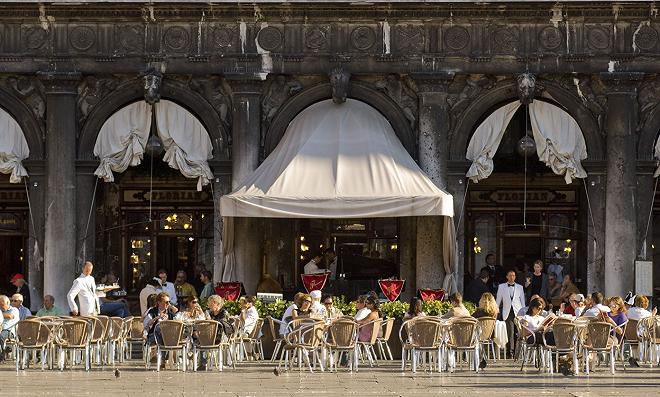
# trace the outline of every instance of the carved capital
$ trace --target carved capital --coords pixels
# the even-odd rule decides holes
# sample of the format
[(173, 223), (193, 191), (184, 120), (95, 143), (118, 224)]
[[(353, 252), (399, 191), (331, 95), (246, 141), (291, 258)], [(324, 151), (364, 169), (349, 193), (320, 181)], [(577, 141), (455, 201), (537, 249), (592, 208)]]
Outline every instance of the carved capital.
[(432, 73), (415, 73), (409, 74), (415, 82), (420, 94), (425, 93), (432, 93), (437, 92), (446, 93), (449, 85), (453, 80), (455, 76), (455, 72), (434, 72)]
[(55, 94), (62, 95), (77, 95), (77, 89), (81, 76), (80, 72), (37, 72), (37, 75), (41, 80), (45, 88), (46, 94), (51, 95)]
[(239, 95), (248, 96), (260, 96), (263, 90), (263, 78), (258, 75), (253, 76), (249, 75), (225, 75), (225, 76), (232, 90), (233, 96)]
[(600, 73), (600, 80), (607, 86), (608, 90), (607, 95), (629, 95), (636, 96), (638, 88), (644, 77), (644, 73), (638, 72), (609, 72), (607, 73)]
[(77, 102), (79, 114), (79, 121), (82, 125), (94, 107), (105, 97), (117, 88), (119, 84), (119, 80), (112, 78), (98, 78), (95, 76), (88, 76), (77, 86), (78, 98)]

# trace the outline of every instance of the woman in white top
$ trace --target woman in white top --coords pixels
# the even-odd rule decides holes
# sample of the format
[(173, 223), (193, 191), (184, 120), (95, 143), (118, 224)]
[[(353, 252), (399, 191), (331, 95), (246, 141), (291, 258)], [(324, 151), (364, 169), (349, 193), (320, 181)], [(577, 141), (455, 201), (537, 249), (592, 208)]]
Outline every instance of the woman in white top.
[(186, 310), (183, 310), (177, 313), (174, 319), (181, 321), (188, 321), (205, 320), (206, 316), (199, 303), (198, 299), (195, 297), (190, 297), (186, 303)]
[[(540, 299), (533, 299), (529, 305), (527, 314), (522, 319), (523, 323), (529, 331), (535, 334), (528, 336), (527, 341), (528, 344), (541, 344), (543, 340), (542, 335), (546, 328), (550, 327), (554, 320), (554, 319), (549, 320), (541, 315), (544, 304)], [(545, 340), (548, 345), (554, 345), (554, 336), (551, 331), (545, 332)]]
[(360, 321), (367, 317), (371, 312), (371, 310), (366, 307), (366, 301), (367, 297), (366, 295), (362, 295), (358, 297), (356, 301), (356, 305), (357, 311), (354, 317), (355, 321)]
[(646, 296), (642, 295), (637, 295), (634, 300), (634, 306), (628, 309), (626, 315), (629, 320), (633, 320), (638, 321), (645, 318), (649, 317), (657, 313), (657, 308), (653, 308), (653, 313), (647, 310), (649, 304), (649, 300)]

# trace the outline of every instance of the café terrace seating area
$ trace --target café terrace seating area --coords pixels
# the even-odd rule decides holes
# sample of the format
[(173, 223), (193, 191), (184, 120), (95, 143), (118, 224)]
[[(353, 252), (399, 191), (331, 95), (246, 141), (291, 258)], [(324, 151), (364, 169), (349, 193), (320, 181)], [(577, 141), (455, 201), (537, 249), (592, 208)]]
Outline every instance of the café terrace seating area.
[[(129, 367), (146, 371), (210, 371), (239, 370), (244, 364), (270, 366), (278, 374), (287, 372), (368, 371), (376, 367), (384, 367), (394, 372), (430, 373), (464, 371), (479, 371), (482, 358), (489, 364), (485, 370), (512, 362), (499, 355), (501, 346), (494, 342), (496, 320), (492, 318), (459, 317), (444, 319), (438, 316), (417, 317), (403, 321), (385, 318), (359, 325), (352, 316), (342, 316), (332, 320), (309, 318), (296, 319), (287, 323), (270, 317), (259, 319), (250, 335), (240, 334), (240, 317), (231, 317), (235, 332), (218, 340), (215, 336), (220, 323), (210, 320), (161, 322), (162, 343), (147, 346), (141, 317), (98, 317), (30, 317), (17, 323), (14, 337), (6, 342), (7, 362), (14, 362), (16, 371), (45, 370), (85, 371)], [(638, 322), (631, 321), (621, 326), (623, 337), (612, 344), (613, 325), (600, 321), (561, 315), (540, 339), (530, 343), (529, 336), (533, 335), (521, 321), (516, 321), (519, 337), (513, 360), (524, 372), (553, 374), (558, 371), (561, 354), (577, 374), (587, 374), (595, 370), (612, 372), (626, 369), (628, 354), (637, 356), (642, 369), (657, 366), (660, 361), (660, 316), (650, 316)], [(357, 340), (361, 327), (371, 327), (371, 337), (365, 341)], [(552, 330), (555, 344), (547, 345), (545, 335)], [(281, 326), (289, 331), (284, 335), (278, 333)]]

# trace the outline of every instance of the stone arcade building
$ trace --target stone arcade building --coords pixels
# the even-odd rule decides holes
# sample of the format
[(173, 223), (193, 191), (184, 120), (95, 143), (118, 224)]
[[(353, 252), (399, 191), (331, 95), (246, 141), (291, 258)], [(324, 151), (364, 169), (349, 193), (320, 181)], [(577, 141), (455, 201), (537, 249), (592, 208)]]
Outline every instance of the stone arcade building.
[[(38, 308), (41, 293), (52, 293), (60, 303), (83, 258), (92, 259), (100, 270), (114, 269), (131, 294), (138, 290), (140, 278), (163, 266), (171, 273), (183, 267), (192, 278), (195, 264), (202, 263), (210, 269), (220, 260), (222, 229), (217, 210), (219, 199), (249, 175), (278, 144), (292, 118), (311, 104), (332, 97), (331, 75), (344, 77), (348, 97), (367, 103), (388, 119), (404, 147), (436, 184), (453, 194), (459, 251), (458, 284), (462, 288), (464, 273), (477, 273), (489, 251), (505, 266), (523, 265), (537, 258), (562, 266), (584, 291), (602, 290), (611, 295), (633, 289), (635, 259), (660, 260), (656, 247), (660, 242), (660, 195), (654, 196), (654, 149), (660, 128), (660, 23), (655, 5), (645, 2), (498, 2), (480, 3), (434, 1), (389, 3), (373, 0), (369, 2), (288, 2), (151, 4), (107, 3), (66, 4), (8, 3), (0, 5), (0, 109), (18, 123), (30, 152), (22, 163), (30, 176), (19, 184), (9, 183), (9, 176), (0, 174), (0, 285), (16, 272), (25, 272), (34, 290), (32, 310)], [(236, 219), (235, 231), (236, 276), (252, 294), (264, 270), (288, 289), (294, 289), (301, 268), (317, 246), (364, 250), (397, 265), (394, 274), (371, 272), (372, 277), (397, 275), (407, 280), (407, 295), (422, 287), (440, 287), (444, 276), (439, 222), (425, 217), (390, 220), (321, 221)], [(146, 99), (171, 101), (194, 116), (206, 129), (212, 146), (211, 183), (197, 192), (195, 179), (187, 178), (151, 154), (107, 183), (93, 175), (100, 162), (93, 152), (103, 124), (123, 107)], [(517, 153), (517, 143), (527, 132), (527, 102), (549, 102), (578, 123), (588, 156), (581, 161), (587, 175), (568, 184), (532, 154), (527, 161)], [(476, 185), (464, 177), (470, 166), (465, 154), (477, 127), (493, 112), (522, 98), (524, 104), (511, 117), (494, 159), (493, 174)], [(653, 285), (660, 286), (658, 271)]]

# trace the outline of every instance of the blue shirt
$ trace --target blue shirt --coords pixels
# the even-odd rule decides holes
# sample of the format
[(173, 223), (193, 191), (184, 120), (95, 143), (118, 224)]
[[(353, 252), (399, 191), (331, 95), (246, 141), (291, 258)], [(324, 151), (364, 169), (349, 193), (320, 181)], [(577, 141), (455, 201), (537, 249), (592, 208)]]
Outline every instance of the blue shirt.
[(20, 320), (23, 320), (32, 315), (32, 312), (26, 307), (22, 305), (21, 306), (17, 308), (19, 312), (19, 316)]
[(18, 309), (11, 306), (6, 310), (1, 311), (4, 315), (9, 313), (13, 315), (13, 318), (10, 319), (3, 316), (2, 330), (11, 330), (12, 333), (14, 333), (14, 327), (20, 320), (20, 314)]

